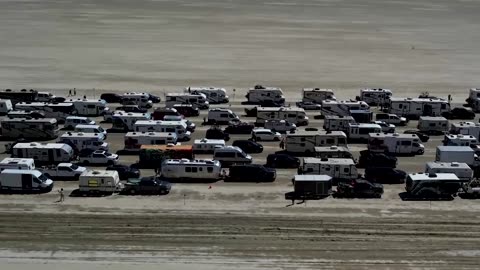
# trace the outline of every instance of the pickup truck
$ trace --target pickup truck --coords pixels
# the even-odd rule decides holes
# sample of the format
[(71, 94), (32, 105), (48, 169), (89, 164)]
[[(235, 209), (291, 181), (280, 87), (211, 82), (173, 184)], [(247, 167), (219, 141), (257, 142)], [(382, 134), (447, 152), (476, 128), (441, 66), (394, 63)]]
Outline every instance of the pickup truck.
[(78, 166), (74, 164), (70, 163), (61, 163), (54, 167), (48, 167), (44, 169), (42, 169), (42, 172), (48, 177), (53, 180), (78, 180), (80, 176), (87, 169), (84, 167)]
[(171, 189), (171, 183), (164, 181), (159, 181), (156, 177), (152, 176), (150, 177), (146, 177), (129, 179), (125, 185), (125, 186), (121, 192), (121, 194), (127, 194), (131, 195), (140, 194), (145, 195), (143, 194), (156, 195), (165, 195), (169, 193)]
[(362, 179), (357, 179), (349, 183), (344, 183), (342, 182), (338, 183), (336, 192), (332, 193), (334, 198), (381, 198), (384, 191), (383, 189), (383, 185), (376, 183), (372, 183), (366, 180)]

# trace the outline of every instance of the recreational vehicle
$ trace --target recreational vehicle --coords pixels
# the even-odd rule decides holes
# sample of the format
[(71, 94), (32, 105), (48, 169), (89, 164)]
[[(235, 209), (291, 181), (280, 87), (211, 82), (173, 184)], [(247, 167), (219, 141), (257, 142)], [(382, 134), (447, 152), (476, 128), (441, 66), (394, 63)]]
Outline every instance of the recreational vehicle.
[(193, 133), (195, 131), (196, 127), (195, 123), (189, 120), (184, 118), (183, 116), (175, 115), (165, 115), (162, 120), (165, 121), (179, 121), (185, 123), (187, 127), (187, 130)]
[(240, 121), (240, 119), (232, 110), (223, 108), (217, 108), (213, 109), (209, 109), (207, 117), (207, 123), (210, 124), (227, 124), (230, 122), (236, 122)]
[(81, 116), (69, 116), (65, 119), (64, 128), (64, 129), (68, 129), (72, 130), (73, 129), (78, 125), (94, 125), (96, 124), (95, 121), (94, 121), (87, 117)]
[(31, 158), (4, 158), (0, 163), (0, 171), (7, 169), (29, 170), (34, 170), (35, 168), (35, 164), (33, 159)]
[(420, 198), (424, 199), (446, 197), (451, 197), (452, 195), (456, 195), (459, 190), (462, 186), (463, 181), (458, 178), (455, 174), (451, 173), (415, 173), (413, 174), (409, 174), (406, 179), (406, 190), (409, 197)]
[(160, 132), (128, 132), (125, 136), (124, 142), (125, 146), (124, 150), (139, 150), (142, 145), (165, 145), (169, 144), (176, 145), (177, 143), (177, 134), (173, 132), (174, 133)]
[(221, 179), (221, 163), (217, 160), (206, 160), (171, 159), (163, 161), (161, 168), (161, 178), (171, 181), (189, 180), (208, 181), (215, 181)]
[(190, 140), (191, 136), (191, 132), (187, 130), (187, 124), (183, 121), (170, 121), (148, 120), (138, 120), (134, 125), (134, 130), (138, 132), (161, 132), (176, 133), (179, 141), (186, 141)]
[(137, 121), (150, 120), (152, 116), (148, 113), (132, 113), (118, 112), (113, 114), (112, 123), (112, 129), (114, 129), (126, 131), (135, 131), (135, 124)]
[(452, 173), (456, 175), (461, 181), (468, 182), (472, 180), (474, 175), (473, 171), (468, 164), (464, 163), (454, 162), (428, 162), (426, 164), (425, 173), (431, 174), (433, 173), (437, 174), (438, 173)]
[(213, 87), (186, 87), (184, 91), (185, 93), (198, 94), (203, 94), (206, 96), (207, 100), (210, 104), (218, 104), (227, 103), (229, 102), (229, 98), (226, 92), (225, 88)]
[(85, 125), (81, 124), (76, 126), (74, 130), (76, 132), (90, 133), (94, 133), (103, 134), (105, 140), (107, 137), (107, 131), (100, 126), (98, 125)]
[(37, 170), (32, 170), (4, 169), (0, 174), (0, 192), (31, 193), (46, 193), (50, 192), (53, 188), (53, 181)]
[(366, 124), (363, 123), (359, 124), (349, 124), (348, 129), (347, 135), (349, 142), (352, 141), (368, 141), (369, 135), (371, 133), (382, 133), (382, 129), (380, 125), (376, 124)]
[(12, 102), (8, 99), (0, 99), (0, 115), (6, 115), (11, 111), (13, 110)]
[(150, 95), (146, 93), (142, 93), (130, 92), (131, 93), (126, 93), (121, 96), (121, 104), (124, 105), (138, 105), (139, 107), (146, 108), (151, 108), (153, 103), (150, 99)]
[(32, 102), (20, 102), (15, 105), (15, 110), (32, 111), (40, 111), (44, 113), (45, 117), (58, 119), (56, 120), (63, 122), (68, 116), (76, 114), (76, 111), (73, 103), (54, 103)]
[(168, 93), (166, 96), (166, 107), (171, 108), (175, 105), (178, 104), (190, 104), (200, 109), (208, 109), (209, 107), (209, 103), (207, 100), (206, 96), (204, 94), (200, 94), (178, 93)]
[(471, 107), (477, 99), (480, 98), (480, 88), (471, 88), (469, 91), (469, 96), (466, 100), (467, 104), (468, 103)]
[(256, 85), (254, 88), (250, 88), (246, 96), (248, 103), (253, 104), (261, 104), (265, 102), (272, 102), (280, 104), (284, 104), (285, 102), (285, 97), (284, 97), (282, 89), (277, 87), (265, 87), (260, 85)]
[(73, 148), (69, 145), (64, 143), (50, 143), (44, 144), (36, 142), (30, 143), (18, 143), (13, 146), (12, 151), (12, 158), (33, 158), (38, 166), (39, 163), (46, 164), (55, 164), (65, 162), (70, 162), (74, 157), (74, 152)]
[(442, 141), (444, 146), (467, 146), (474, 145), (478, 143), (477, 139), (473, 136), (472, 135), (454, 134), (446, 134), (444, 137), (443, 141)]
[(109, 109), (105, 100), (101, 99), (97, 100), (93, 99), (70, 99), (65, 101), (65, 102), (70, 103), (72, 103), (76, 111), (77, 115), (84, 116), (101, 116), (107, 113), (108, 113)]
[(64, 143), (68, 144), (78, 151), (87, 148), (95, 150), (103, 150), (108, 151), (108, 143), (104, 141), (104, 135), (100, 133), (94, 133), (72, 132), (67, 132), (60, 136), (59, 143)]
[(323, 126), (324, 130), (329, 131), (341, 131), (348, 132), (349, 126), (349, 124), (353, 124), (356, 123), (354, 118), (351, 116), (344, 116), (330, 115), (326, 115), (324, 120), (324, 124)]
[(28, 139), (32, 139), (47, 140), (56, 138), (58, 135), (58, 124), (56, 119), (50, 118), (33, 119), (17, 118), (11, 119), (2, 119), (1, 124), (2, 137), (7, 138), (16, 139), (21, 138)]
[(302, 92), (303, 94), (302, 102), (311, 102), (319, 104), (324, 100), (336, 100), (336, 98), (332, 89), (311, 88), (303, 88)]
[(308, 125), (309, 119), (306, 114), (304, 109), (295, 107), (257, 107), (257, 116), (255, 124), (258, 125), (263, 126), (267, 120), (285, 120), (298, 126)]
[(43, 112), (37, 111), (20, 111), (14, 110), (9, 112), (8, 111), (7, 117), (10, 118), (45, 118), (45, 114)]
[(298, 170), (298, 174), (321, 175), (327, 175), (331, 177), (336, 181), (344, 181), (356, 179), (359, 177), (354, 161), (352, 159), (330, 158), (321, 159), (317, 158), (304, 158), (302, 164)]
[(79, 192), (85, 194), (97, 194), (110, 195), (116, 192), (120, 192), (124, 185), (120, 182), (120, 178), (118, 172), (113, 170), (87, 170), (81, 174), (79, 178)]
[(457, 123), (452, 123), (450, 129), (449, 133), (454, 134), (472, 135), (478, 139), (480, 139), (480, 124), (472, 122), (461, 122)]
[(350, 110), (350, 114), (354, 119), (356, 123), (371, 123), (373, 120), (373, 112), (368, 109), (366, 110)]
[(320, 104), (322, 105), (321, 110), (321, 114), (325, 116), (328, 115), (347, 116), (351, 115), (351, 111), (354, 110), (369, 110), (369, 106), (366, 102), (362, 101), (343, 101), (329, 100), (325, 100)]
[(390, 154), (422, 155), (425, 150), (424, 145), (421, 144), (418, 136), (414, 134), (406, 134), (390, 133), (386, 134), (380, 133), (370, 133), (368, 141), (368, 149), (372, 152), (378, 152)]
[(446, 118), (442, 117), (421, 116), (419, 119), (417, 128), (420, 131), (427, 134), (443, 134), (443, 133), (448, 131), (449, 127), (449, 122)]
[(193, 146), (193, 153), (198, 154), (207, 154), (214, 153), (215, 149), (221, 147), (225, 147), (225, 142), (224, 140), (212, 139), (201, 139), (199, 140), (195, 140)]
[(436, 153), (435, 161), (440, 162), (462, 162), (467, 164), (473, 168), (479, 166), (480, 162), (478, 157), (475, 152), (471, 147), (467, 146), (437, 146)]
[(285, 150), (290, 153), (311, 155), (315, 152), (315, 147), (322, 146), (347, 146), (347, 137), (345, 133), (341, 131), (326, 132), (324, 131), (296, 131), (298, 132), (288, 134), (286, 135), (285, 144)]
[(38, 95), (38, 91), (31, 89), (30, 90), (24, 89), (17, 91), (11, 89), (8, 89), (4, 90), (0, 90), (0, 99), (10, 99), (12, 104), (16, 104), (20, 102), (32, 102), (36, 100)]
[(333, 145), (335, 146), (325, 146), (315, 147), (315, 157), (318, 158), (322, 159), (327, 158), (339, 158), (354, 159), (354, 158), (351, 152), (348, 148), (349, 147), (341, 146), (337, 146)]
[(388, 103), (389, 100), (392, 96), (392, 91), (388, 89), (385, 89), (380, 88), (376, 89), (361, 89), (360, 92), (360, 99), (361, 101), (365, 101), (368, 105), (372, 106), (376, 106), (378, 105), (383, 106), (383, 105)]
[(440, 116), (444, 113), (450, 111), (450, 104), (446, 100), (435, 98), (391, 98), (390, 103), (388, 107), (389, 113), (395, 114), (401, 116), (411, 119), (417, 119), (421, 116)]

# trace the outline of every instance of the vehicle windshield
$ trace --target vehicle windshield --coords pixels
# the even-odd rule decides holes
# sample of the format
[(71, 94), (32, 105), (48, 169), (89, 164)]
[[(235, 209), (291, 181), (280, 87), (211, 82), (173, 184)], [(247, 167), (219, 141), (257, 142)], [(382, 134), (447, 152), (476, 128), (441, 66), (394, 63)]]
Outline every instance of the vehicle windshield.
[(44, 182), (49, 179), (43, 174), (41, 174), (37, 177), (40, 181)]
[(102, 127), (98, 127), (98, 131), (102, 133), (105, 131)]
[(240, 150), (240, 154), (243, 156), (241, 157), (245, 157), (248, 155), (241, 149)]
[(75, 164), (73, 164), (69, 167), (74, 170), (78, 169), (79, 166)]

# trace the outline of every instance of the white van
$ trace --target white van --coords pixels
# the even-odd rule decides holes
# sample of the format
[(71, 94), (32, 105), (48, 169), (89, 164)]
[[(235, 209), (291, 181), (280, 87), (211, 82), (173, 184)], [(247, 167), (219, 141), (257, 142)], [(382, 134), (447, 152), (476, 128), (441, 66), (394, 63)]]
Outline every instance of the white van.
[(0, 191), (5, 192), (38, 193), (46, 193), (50, 192), (53, 188), (53, 181), (37, 170), (28, 170), (8, 169), (4, 169), (0, 174)]
[(100, 126), (98, 125), (84, 125), (80, 124), (75, 127), (74, 131), (80, 133), (92, 133), (103, 134), (105, 140), (107, 137), (107, 131)]
[(11, 111), (13, 110), (13, 106), (12, 105), (11, 100), (7, 99), (0, 99), (0, 115), (6, 115)]
[(77, 125), (95, 125), (95, 121), (94, 121), (87, 117), (79, 116), (68, 116), (65, 121), (64, 128), (67, 129), (73, 130)]
[(214, 149), (214, 154), (213, 158), (216, 160), (220, 161), (222, 167), (228, 167), (229, 165), (236, 164), (248, 164), (252, 163), (252, 157), (244, 152), (243, 150), (238, 147), (234, 146), (225, 146), (223, 147), (219, 147)]
[(106, 171), (104, 170), (87, 170), (80, 175), (79, 180), (79, 191), (82, 193), (105, 195), (110, 195), (115, 192), (120, 192), (123, 187), (123, 185), (120, 181), (119, 175), (117, 171), (111, 170)]
[(137, 105), (140, 107), (147, 108), (151, 108), (153, 103), (150, 99), (150, 95), (146, 93), (141, 93), (129, 92), (131, 93), (126, 93), (122, 95), (121, 100), (121, 104), (124, 105)]
[(0, 163), (0, 171), (7, 169), (30, 170), (34, 170), (35, 166), (34, 159), (30, 158), (4, 158)]
[(223, 108), (214, 108), (216, 109), (211, 109), (208, 111), (207, 122), (209, 124), (227, 124), (232, 121), (240, 121), (239, 117), (235, 114), (232, 110)]
[(187, 127), (187, 130), (191, 132), (194, 132), (196, 128), (196, 124), (189, 120), (184, 118), (182, 115), (165, 115), (162, 120), (165, 121), (180, 121), (185, 123)]
[(273, 131), (274, 132), (286, 133), (287, 132), (294, 132), (297, 128), (298, 127), (294, 124), (286, 120), (267, 120), (264, 127)]
[(199, 140), (195, 140), (192, 149), (195, 154), (203, 153), (205, 154), (214, 153), (215, 149), (221, 147), (225, 147), (225, 142), (224, 140), (212, 139), (201, 139)]

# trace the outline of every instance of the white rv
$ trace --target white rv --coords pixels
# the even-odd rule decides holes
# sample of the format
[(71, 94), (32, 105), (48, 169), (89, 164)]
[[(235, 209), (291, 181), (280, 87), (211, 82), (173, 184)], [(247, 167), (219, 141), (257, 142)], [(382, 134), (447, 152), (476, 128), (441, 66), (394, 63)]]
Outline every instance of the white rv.
[(208, 109), (209, 107), (209, 103), (207, 100), (206, 96), (203, 94), (199, 94), (179, 93), (168, 93), (166, 96), (166, 102), (165, 106), (171, 109), (174, 105), (179, 104), (190, 104), (200, 109)]
[(116, 192), (120, 192), (124, 185), (120, 182), (120, 178), (118, 172), (114, 170), (87, 170), (81, 174), (79, 178), (79, 190), (81, 193), (110, 195)]
[(480, 139), (480, 124), (472, 122), (460, 122), (458, 123), (452, 123), (449, 132), (452, 134), (456, 134), (471, 135), (477, 138), (478, 139)]
[(419, 119), (417, 127), (419, 131), (429, 134), (440, 134), (448, 131), (449, 127), (449, 122), (446, 118), (442, 117), (421, 116)]
[(79, 151), (83, 149), (87, 148), (95, 150), (103, 150), (108, 151), (109, 146), (107, 142), (104, 141), (104, 135), (101, 133), (94, 133), (72, 132), (67, 132), (60, 136), (59, 143), (66, 143), (75, 148)]
[(7, 169), (29, 170), (34, 170), (35, 168), (35, 164), (33, 159), (31, 158), (4, 158), (0, 163), (0, 171)]
[(356, 179), (359, 177), (355, 163), (352, 159), (332, 158), (318, 159), (320, 158), (304, 158), (301, 166), (299, 169), (299, 174), (322, 175), (327, 175), (331, 177), (337, 181), (344, 181)]
[(161, 177), (165, 179), (170, 181), (193, 180), (205, 181), (207, 180), (212, 181), (221, 179), (221, 166), (219, 160), (205, 160), (171, 159), (163, 161), (161, 168)]
[(159, 132), (176, 133), (179, 141), (186, 141), (190, 140), (191, 136), (191, 132), (186, 129), (188, 129), (186, 123), (183, 121), (171, 121), (149, 120), (138, 120), (134, 125), (134, 130), (138, 132)]
[(389, 106), (389, 113), (394, 114), (412, 119), (417, 119), (421, 116), (441, 116), (445, 112), (450, 112), (450, 104), (446, 100), (435, 98), (391, 98)]
[(357, 111), (361, 110), (362, 111), (368, 111), (370, 107), (366, 102), (362, 101), (343, 101), (329, 100), (325, 100), (320, 104), (322, 105), (321, 110), (321, 114), (325, 116), (328, 115), (347, 116), (351, 115), (351, 110)]
[(7, 115), (9, 112), (13, 110), (13, 108), (11, 100), (7, 99), (0, 99), (0, 115)]
[(435, 161), (440, 162), (460, 162), (465, 163), (472, 167), (479, 167), (480, 163), (479, 159), (475, 152), (471, 147), (467, 146), (437, 146), (436, 152)]
[(345, 133), (341, 131), (326, 132), (322, 131), (297, 131), (294, 133), (290, 133), (286, 135), (285, 144), (285, 149), (287, 152), (310, 155), (314, 153), (315, 147), (320, 146), (331, 146), (335, 145), (340, 146), (347, 146), (347, 137)]
[(337, 146), (333, 145), (335, 146), (325, 146), (315, 147), (315, 157), (320, 158), (343, 158), (354, 159), (352, 154), (348, 147), (342, 146)]
[(77, 115), (84, 116), (101, 116), (107, 113), (108, 113), (109, 109), (105, 100), (101, 99), (96, 100), (94, 99), (70, 99), (64, 102), (72, 103), (77, 113)]
[(176, 145), (177, 143), (177, 134), (173, 132), (174, 133), (160, 132), (128, 132), (125, 136), (124, 142), (125, 146), (124, 150), (139, 150), (142, 145), (165, 145), (169, 144)]
[(45, 114), (45, 117), (58, 119), (56, 121), (64, 121), (68, 116), (76, 114), (76, 111), (73, 103), (68, 103), (64, 102), (60, 103), (55, 103), (33, 102), (20, 102), (15, 105), (15, 110), (30, 111), (40, 111)]
[(298, 126), (308, 125), (309, 119), (306, 114), (304, 109), (295, 107), (257, 107), (257, 113), (256, 124), (263, 126), (267, 120), (285, 120)]
[(377, 152), (395, 154), (421, 155), (424, 153), (425, 149), (424, 145), (420, 143), (419, 137), (415, 134), (410, 134), (386, 133), (388, 134), (380, 133), (370, 133), (368, 141), (368, 149), (373, 152)]
[(469, 96), (466, 100), (469, 105), (472, 105), (479, 97), (480, 99), (480, 88), (471, 88), (469, 91)]
[(372, 106), (382, 105), (387, 104), (390, 99), (392, 96), (392, 91), (389, 89), (384, 89), (380, 88), (376, 89), (371, 89), (365, 88), (367, 89), (361, 89), (360, 92), (360, 100), (364, 101), (368, 104)]
[(246, 96), (248, 103), (255, 104), (260, 104), (264, 102), (269, 102), (267, 101), (274, 102), (280, 104), (284, 104), (285, 102), (285, 97), (284, 97), (282, 89), (277, 87), (265, 87), (260, 85), (256, 85), (254, 88), (250, 88)]
[(4, 169), (0, 174), (0, 191), (5, 192), (37, 193), (46, 193), (50, 192), (53, 188), (53, 181), (37, 170), (32, 170)]
[(240, 121), (240, 119), (232, 110), (223, 108), (216, 108), (212, 109), (209, 109), (207, 117), (207, 123), (210, 124), (227, 124), (230, 122), (236, 122)]
[(459, 134), (458, 135), (454, 134), (446, 134), (443, 141), (442, 141), (444, 146), (467, 146), (474, 145), (478, 143), (478, 141), (475, 137), (471, 135), (467, 135)]
[(15, 118), (11, 119), (2, 119), (1, 124), (2, 137), (7, 138), (12, 138), (16, 139), (20, 138), (31, 139), (47, 140), (56, 138), (58, 135), (58, 124), (56, 119), (50, 118), (31, 119), (19, 118)]
[(311, 102), (319, 104), (324, 100), (336, 100), (336, 98), (332, 89), (311, 88), (303, 88), (302, 93), (303, 93), (302, 102)]
[(200, 94), (204, 94), (210, 104), (216, 104), (227, 103), (229, 102), (229, 98), (226, 92), (225, 88), (213, 87), (186, 87), (184, 91), (185, 93)]
[(439, 197), (456, 195), (462, 185), (463, 181), (458, 178), (455, 174), (451, 173), (438, 173), (434, 174), (422, 173), (416, 173), (412, 174), (409, 174), (406, 179), (406, 186), (405, 188), (409, 196), (423, 198), (437, 198)]
[(201, 153), (205, 154), (214, 153), (215, 149), (221, 147), (225, 147), (225, 142), (224, 140), (212, 139), (202, 139), (198, 140), (195, 140), (192, 149), (195, 154), (201, 154)]
[(90, 133), (94, 133), (103, 134), (105, 140), (107, 137), (107, 131), (100, 126), (98, 125), (76, 125), (74, 131), (77, 132)]
[(150, 113), (130, 113), (118, 112), (113, 114), (112, 123), (112, 129), (114, 129), (126, 131), (135, 131), (135, 123), (140, 120), (148, 120), (152, 119)]
[(348, 129), (347, 135), (349, 142), (352, 141), (368, 141), (369, 135), (371, 133), (382, 133), (382, 129), (380, 125), (376, 124), (367, 124), (362, 123), (358, 124), (349, 124)]
[(474, 172), (473, 171), (468, 164), (464, 163), (454, 162), (428, 162), (426, 164), (425, 173), (431, 174), (432, 173), (438, 174), (439, 173), (452, 173), (456, 175), (460, 180), (467, 182), (473, 179)]
[(30, 143), (18, 143), (13, 146), (12, 151), (12, 158), (33, 158), (36, 164), (40, 163), (47, 164), (53, 164), (65, 162), (70, 162), (74, 157), (74, 151), (70, 145), (62, 143), (51, 143), (43, 144), (35, 142)]
[(344, 116), (330, 115), (326, 115), (324, 121), (324, 123), (323, 128), (327, 131), (341, 131), (348, 132), (349, 126), (349, 124), (353, 124), (356, 123), (354, 118), (351, 116)]
[(153, 103), (150, 99), (150, 95), (148, 93), (144, 93), (128, 92), (129, 93), (124, 93), (121, 97), (121, 104), (124, 105), (137, 105), (142, 108), (151, 108)]

